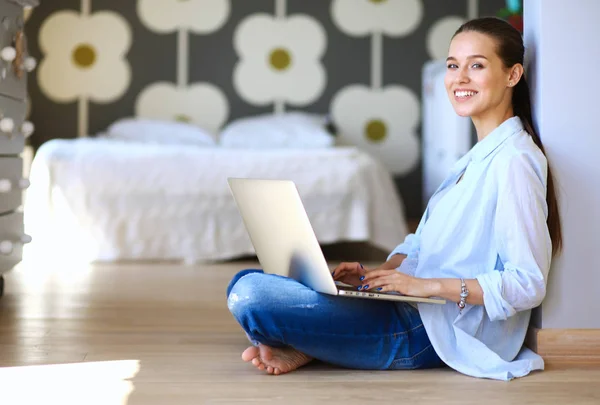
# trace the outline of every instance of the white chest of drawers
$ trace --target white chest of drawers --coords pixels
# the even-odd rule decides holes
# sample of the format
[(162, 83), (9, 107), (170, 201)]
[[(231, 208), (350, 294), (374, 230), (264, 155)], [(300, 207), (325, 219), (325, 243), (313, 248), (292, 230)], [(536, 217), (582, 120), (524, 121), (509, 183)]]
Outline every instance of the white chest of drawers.
[(2, 275), (22, 260), (22, 246), (31, 240), (24, 232), (23, 225), (22, 200), (23, 190), (28, 187), (29, 181), (23, 177), (23, 161), (21, 155), (24, 149), (26, 137), (33, 133), (33, 124), (25, 120), (27, 108), (27, 74), (35, 67), (35, 60), (28, 55), (24, 27), (24, 8), (38, 6), (38, 0), (0, 0), (0, 297), (4, 290), (4, 280)]

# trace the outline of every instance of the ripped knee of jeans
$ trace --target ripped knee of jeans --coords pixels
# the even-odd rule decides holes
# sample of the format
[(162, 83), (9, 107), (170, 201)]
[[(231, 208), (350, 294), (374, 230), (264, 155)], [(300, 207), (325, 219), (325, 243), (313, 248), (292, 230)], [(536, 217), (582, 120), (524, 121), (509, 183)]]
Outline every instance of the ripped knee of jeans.
[(231, 289), (227, 299), (227, 304), (230, 311), (235, 315), (241, 311), (246, 310), (258, 302), (255, 296), (255, 282), (257, 273), (248, 273), (240, 278)]

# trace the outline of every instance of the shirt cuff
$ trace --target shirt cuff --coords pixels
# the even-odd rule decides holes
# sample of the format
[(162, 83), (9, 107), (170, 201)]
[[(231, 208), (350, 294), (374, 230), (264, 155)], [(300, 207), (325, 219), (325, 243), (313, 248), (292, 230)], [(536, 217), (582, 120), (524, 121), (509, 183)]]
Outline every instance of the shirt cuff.
[(491, 272), (482, 274), (476, 277), (482, 289), (484, 305), (487, 313), (491, 321), (504, 320), (516, 313), (515, 309), (506, 301), (504, 299), (502, 295), (503, 289), (503, 283), (501, 271), (495, 270)]

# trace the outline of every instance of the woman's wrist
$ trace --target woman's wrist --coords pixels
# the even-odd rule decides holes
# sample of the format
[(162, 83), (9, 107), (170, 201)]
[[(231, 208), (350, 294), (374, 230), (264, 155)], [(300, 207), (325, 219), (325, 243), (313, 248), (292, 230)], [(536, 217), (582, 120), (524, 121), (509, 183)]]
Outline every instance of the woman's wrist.
[[(431, 283), (427, 288), (431, 291), (433, 296), (444, 298), (453, 302), (459, 303), (461, 299), (461, 279), (455, 278), (445, 278), (441, 279), (427, 279)], [(469, 295), (466, 301), (467, 304), (474, 305), (484, 305), (483, 296), (483, 291), (477, 279), (465, 279), (466, 287), (469, 291)]]
[(443, 292), (443, 283), (441, 283), (439, 279), (421, 279), (424, 281), (425, 285), (424, 289), (427, 293), (428, 298), (429, 297), (438, 297), (442, 296)]
[(382, 264), (379, 268), (385, 270), (390, 270), (398, 268), (401, 265), (403, 261), (407, 256), (403, 254), (394, 254), (389, 260)]

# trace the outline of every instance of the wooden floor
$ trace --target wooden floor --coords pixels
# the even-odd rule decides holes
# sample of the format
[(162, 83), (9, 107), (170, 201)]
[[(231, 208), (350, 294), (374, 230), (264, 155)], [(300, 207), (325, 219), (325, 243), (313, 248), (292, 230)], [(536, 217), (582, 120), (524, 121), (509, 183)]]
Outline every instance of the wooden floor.
[(548, 370), (508, 383), (465, 377), (451, 370), (366, 372), (338, 369), (320, 364), (310, 365), (296, 372), (278, 377), (265, 375), (240, 360), (240, 353), (248, 346), (245, 337), (227, 310), (224, 289), (230, 277), (239, 269), (255, 264), (238, 262), (226, 265), (197, 266), (138, 264), (83, 266), (24, 265), (6, 275), (6, 294), (0, 301), (0, 404), (15, 404), (195, 404), (264, 403), (307, 404), (325, 403), (440, 404), (600, 404), (600, 368), (549, 365)]

